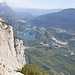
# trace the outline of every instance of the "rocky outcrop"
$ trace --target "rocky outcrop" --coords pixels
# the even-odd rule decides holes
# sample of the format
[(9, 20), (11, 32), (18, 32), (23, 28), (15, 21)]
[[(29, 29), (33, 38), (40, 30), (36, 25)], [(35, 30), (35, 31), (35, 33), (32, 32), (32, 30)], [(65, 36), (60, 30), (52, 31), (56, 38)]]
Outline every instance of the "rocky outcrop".
[(12, 26), (9, 25), (3, 22), (0, 22), (0, 75), (20, 75), (20, 73), (18, 73), (14, 72), (18, 69), (22, 68), (23, 65), (27, 63), (25, 61), (24, 50), (23, 41), (21, 39), (15, 38), (15, 40), (13, 34), (13, 30)]
[(21, 39), (17, 38), (15, 38), (14, 42), (16, 54), (17, 59), (18, 63), (18, 66), (20, 67), (24, 66), (22, 65), (25, 64), (25, 58), (24, 51), (25, 47), (23, 45), (23, 41)]

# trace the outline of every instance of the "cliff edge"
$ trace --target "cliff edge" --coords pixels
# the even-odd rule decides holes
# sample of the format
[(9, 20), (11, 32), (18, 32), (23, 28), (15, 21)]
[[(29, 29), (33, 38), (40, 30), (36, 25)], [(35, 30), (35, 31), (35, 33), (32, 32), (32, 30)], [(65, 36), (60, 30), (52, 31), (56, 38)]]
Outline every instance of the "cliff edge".
[(13, 30), (12, 26), (7, 24), (3, 22), (0, 22), (0, 75), (23, 75), (21, 74), (16, 72), (16, 70), (21, 69), (22, 68), (24, 64), (26, 64), (25, 60), (24, 51), (23, 41), (21, 39), (15, 38), (14, 39)]

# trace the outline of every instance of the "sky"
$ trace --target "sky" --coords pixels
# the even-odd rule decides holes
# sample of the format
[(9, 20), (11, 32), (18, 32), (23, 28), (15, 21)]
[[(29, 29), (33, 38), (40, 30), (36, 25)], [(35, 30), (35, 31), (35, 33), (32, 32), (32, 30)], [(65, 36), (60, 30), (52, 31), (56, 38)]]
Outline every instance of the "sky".
[[(13, 8), (32, 8), (45, 9), (59, 9), (62, 8), (60, 9), (64, 8), (62, 9), (69, 8), (75, 8), (75, 0), (6, 0), (7, 4)], [(4, 0), (0, 0), (0, 2), (2, 1), (6, 1)]]

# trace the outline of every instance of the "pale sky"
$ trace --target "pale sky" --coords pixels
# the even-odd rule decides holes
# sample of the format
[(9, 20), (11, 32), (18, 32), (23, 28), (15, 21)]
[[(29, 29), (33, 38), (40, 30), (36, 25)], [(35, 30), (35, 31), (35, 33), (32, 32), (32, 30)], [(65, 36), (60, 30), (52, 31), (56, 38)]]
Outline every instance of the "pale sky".
[[(17, 8), (33, 8), (46, 9), (53, 9), (66, 8), (75, 8), (75, 0), (6, 0), (6, 1), (8, 4), (9, 5), (12, 7)], [(1, 1), (3, 0), (0, 0)]]

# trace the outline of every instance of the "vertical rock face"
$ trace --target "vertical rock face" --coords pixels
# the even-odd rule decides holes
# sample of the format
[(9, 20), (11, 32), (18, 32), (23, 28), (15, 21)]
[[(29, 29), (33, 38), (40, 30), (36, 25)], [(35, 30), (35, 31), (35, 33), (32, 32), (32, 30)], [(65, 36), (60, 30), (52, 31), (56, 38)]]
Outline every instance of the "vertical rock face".
[[(22, 68), (23, 65), (26, 64), (25, 61), (24, 50), (23, 41), (17, 38), (14, 39), (12, 26), (5, 24), (7, 23), (0, 22), (0, 75), (9, 75), (6, 73), (11, 73), (17, 70), (18, 69)], [(13, 73), (12, 75), (14, 75)]]
[(16, 56), (18, 63), (19, 67), (20, 67), (24, 66), (22, 65), (25, 64), (25, 58), (24, 51), (25, 47), (23, 45), (23, 41), (21, 39), (17, 38), (15, 38), (14, 44), (15, 46)]

